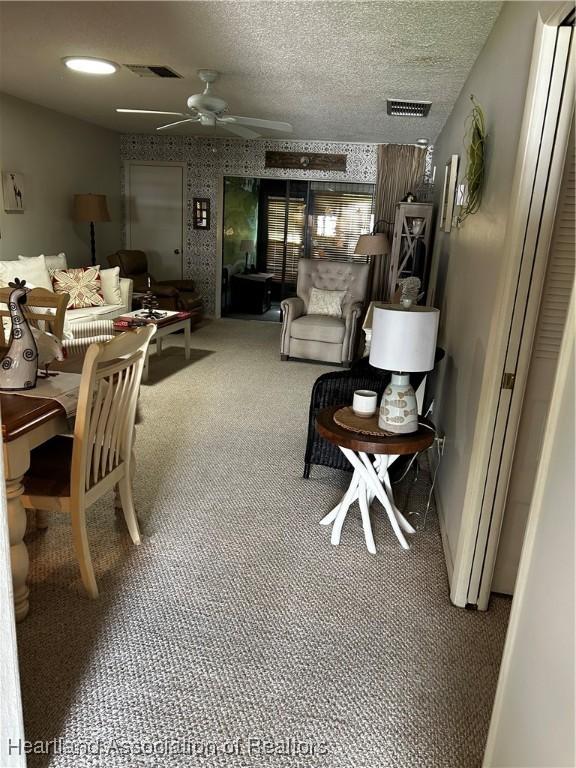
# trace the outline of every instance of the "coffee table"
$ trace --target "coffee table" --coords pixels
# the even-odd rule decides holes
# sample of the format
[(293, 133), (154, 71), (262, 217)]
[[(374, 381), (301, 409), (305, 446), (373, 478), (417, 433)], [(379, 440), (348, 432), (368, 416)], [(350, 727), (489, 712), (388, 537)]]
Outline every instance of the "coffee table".
[[(190, 361), (191, 323), (191, 313), (187, 312), (166, 311), (162, 310), (164, 316), (158, 320), (151, 320), (150, 322), (155, 324), (157, 328), (156, 332), (150, 342), (156, 342), (156, 354), (161, 356), (163, 348), (163, 339), (168, 336), (182, 330), (184, 331), (184, 341), (185, 359)], [(149, 346), (144, 366), (143, 372), (142, 381), (147, 381), (149, 372), (149, 358), (150, 346)], [(122, 319), (131, 317), (141, 319), (142, 310), (136, 310), (122, 315)], [(116, 332), (123, 331), (129, 329), (115, 329)]]
[(370, 507), (375, 497), (380, 501), (386, 512), (395, 534), (404, 550), (410, 548), (403, 533), (413, 534), (415, 530), (395, 505), (388, 470), (389, 466), (402, 454), (412, 454), (426, 449), (434, 442), (435, 426), (428, 420), (420, 417), (418, 431), (410, 434), (386, 435), (375, 435), (352, 431), (334, 421), (334, 415), (343, 406), (334, 406), (320, 411), (316, 420), (316, 427), (320, 435), (340, 449), (355, 469), (348, 489), (338, 504), (319, 522), (323, 525), (333, 524), (331, 542), (334, 546), (339, 544), (343, 524), (347, 513), (354, 501), (358, 500), (361, 514), (367, 549), (372, 554), (376, 553), (370, 518)]

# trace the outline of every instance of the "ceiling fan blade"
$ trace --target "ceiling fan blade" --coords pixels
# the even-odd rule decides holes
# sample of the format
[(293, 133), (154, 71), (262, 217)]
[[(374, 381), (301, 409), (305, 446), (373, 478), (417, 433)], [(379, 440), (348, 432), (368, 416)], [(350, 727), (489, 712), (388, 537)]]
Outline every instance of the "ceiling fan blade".
[(292, 132), (293, 128), (290, 123), (277, 121), (273, 121), (262, 119), (231, 115), (223, 118), (223, 120), (235, 125), (243, 125), (270, 130), (275, 130), (285, 132)]
[(168, 111), (153, 110), (137, 109), (117, 108), (116, 112), (120, 113), (141, 114), (166, 115), (185, 116), (185, 113)]
[(166, 129), (182, 124), (192, 122), (198, 122), (197, 118), (188, 118), (186, 119), (177, 121), (172, 123), (157, 127), (156, 130), (162, 130)]
[(227, 122), (223, 122), (218, 121), (218, 125), (219, 125), (227, 131), (231, 133), (235, 134), (246, 139), (251, 139), (260, 138), (260, 134), (248, 128), (242, 126)]

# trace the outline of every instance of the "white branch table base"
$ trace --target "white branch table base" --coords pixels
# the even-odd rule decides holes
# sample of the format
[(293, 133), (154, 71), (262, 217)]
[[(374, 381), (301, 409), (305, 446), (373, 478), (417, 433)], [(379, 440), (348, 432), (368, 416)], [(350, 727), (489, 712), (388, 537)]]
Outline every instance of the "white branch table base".
[(403, 549), (409, 549), (409, 545), (404, 534), (412, 534), (416, 531), (395, 505), (388, 470), (391, 464), (402, 454), (413, 453), (428, 447), (432, 443), (434, 434), (432, 425), (428, 422), (416, 433), (406, 435), (386, 436), (367, 435), (346, 430), (334, 421), (333, 417), (338, 408), (327, 408), (319, 414), (317, 421), (317, 429), (324, 438), (336, 444), (351, 464), (354, 470), (350, 485), (339, 503), (320, 521), (323, 526), (333, 524), (331, 539), (333, 545), (339, 545), (344, 520), (351, 506), (357, 501), (359, 505), (367, 548), (370, 553), (375, 554), (376, 550), (370, 517), (370, 509), (375, 499), (379, 501), (386, 513), (393, 530)]

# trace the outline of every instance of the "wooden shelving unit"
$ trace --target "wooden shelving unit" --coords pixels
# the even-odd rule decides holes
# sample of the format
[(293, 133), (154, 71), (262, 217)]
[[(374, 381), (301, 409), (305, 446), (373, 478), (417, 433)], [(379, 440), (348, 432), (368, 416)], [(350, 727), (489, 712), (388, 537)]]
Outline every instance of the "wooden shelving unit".
[[(415, 275), (421, 278), (423, 292), (426, 288), (426, 284), (429, 268), (432, 212), (434, 206), (430, 203), (397, 203), (396, 209), (389, 267), (387, 289), (387, 299), (391, 300), (395, 293), (398, 279)], [(417, 260), (421, 253), (423, 260), (419, 266)]]

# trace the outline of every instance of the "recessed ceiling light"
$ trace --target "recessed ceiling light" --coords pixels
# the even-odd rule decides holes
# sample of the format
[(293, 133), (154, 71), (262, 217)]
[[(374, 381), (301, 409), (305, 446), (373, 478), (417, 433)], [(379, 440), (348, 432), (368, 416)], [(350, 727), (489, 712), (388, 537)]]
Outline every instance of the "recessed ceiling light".
[(109, 75), (115, 73), (118, 69), (118, 65), (113, 62), (107, 60), (91, 57), (67, 57), (63, 59), (63, 63), (70, 69), (80, 73), (96, 75)]
[(419, 145), (424, 146), (428, 146), (429, 144), (429, 139), (427, 138), (419, 138), (416, 140), (416, 144)]

